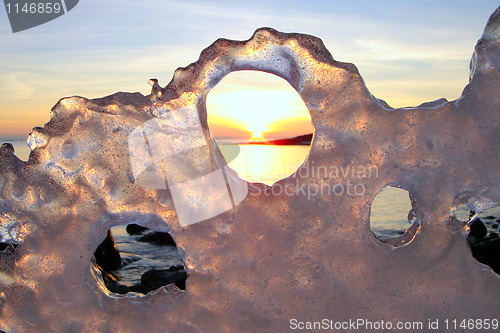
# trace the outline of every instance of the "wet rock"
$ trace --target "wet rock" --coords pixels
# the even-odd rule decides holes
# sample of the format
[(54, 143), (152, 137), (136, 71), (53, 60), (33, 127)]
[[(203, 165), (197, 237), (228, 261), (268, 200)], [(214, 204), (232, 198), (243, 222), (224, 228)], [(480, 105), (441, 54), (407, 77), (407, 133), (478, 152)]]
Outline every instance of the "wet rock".
[(120, 267), (121, 263), (121, 257), (110, 229), (105, 239), (98, 247), (94, 253), (94, 256), (97, 264), (102, 270), (107, 271), (114, 270)]
[(472, 221), (469, 226), (470, 227), (470, 231), (468, 237), (468, 241), (473, 243), (481, 239), (487, 235), (488, 231), (486, 227), (482, 221), (479, 218)]
[(491, 267), (497, 274), (500, 274), (500, 239), (497, 237), (488, 237), (486, 239), (471, 245), (472, 254), (476, 260)]
[(141, 284), (151, 290), (155, 290), (163, 286), (173, 283), (181, 290), (185, 290), (185, 282), (187, 278), (187, 274), (182, 266), (175, 266), (167, 269), (159, 270), (152, 270), (148, 271), (142, 275), (141, 280)]
[(118, 283), (119, 279), (119, 278), (116, 274), (104, 270), (98, 266), (99, 271), (100, 270), (103, 280), (107, 287), (107, 288), (111, 290), (110, 288)]
[(150, 290), (151, 291), (150, 289), (142, 285), (135, 285), (128, 287), (129, 291), (130, 292), (134, 292), (143, 294), (147, 294)]
[(148, 291), (152, 291), (148, 287), (141, 285), (136, 285), (128, 286), (120, 283), (121, 277), (117, 273), (113, 272), (109, 272), (104, 270), (98, 266), (97, 267), (101, 273), (102, 277), (107, 289), (111, 292), (124, 295), (130, 292), (134, 292), (138, 293), (147, 294)]
[(91, 261), (91, 266), (95, 271), (99, 271), (101, 275), (103, 281), (106, 286), (107, 289), (112, 292), (118, 293), (119, 287), (116, 287), (120, 278), (116, 273), (107, 271), (101, 268), (97, 263), (94, 256)]
[(139, 235), (143, 233), (148, 230), (148, 228), (141, 226), (137, 224), (129, 224), (128, 226), (127, 224), (126, 230), (129, 235)]
[[(16, 245), (11, 244), (7, 244), (1, 251), (0, 249), (0, 267), (7, 271), (14, 269), (16, 258), (15, 254), (16, 254)], [(4, 244), (5, 243), (0, 243), (0, 244)]]
[(106, 285), (106, 286), (110, 292), (121, 294), (125, 294), (131, 291), (129, 287), (116, 283), (117, 284)]
[(15, 250), (17, 246), (17, 244), (5, 243), (0, 243), (0, 251), (4, 251), (8, 253), (12, 253), (16, 251)]
[(155, 244), (159, 245), (172, 246), (176, 246), (176, 245), (173, 239), (169, 233), (151, 231), (146, 234), (137, 240), (140, 242), (146, 242)]

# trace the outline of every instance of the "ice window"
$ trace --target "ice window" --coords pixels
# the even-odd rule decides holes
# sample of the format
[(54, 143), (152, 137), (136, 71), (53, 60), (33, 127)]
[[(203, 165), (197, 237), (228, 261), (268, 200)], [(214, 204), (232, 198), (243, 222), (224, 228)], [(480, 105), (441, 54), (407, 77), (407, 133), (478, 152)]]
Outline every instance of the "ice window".
[[(253, 71), (230, 72), (209, 94), (207, 98), (207, 115), (210, 128), (231, 168), (237, 172), (240, 177), (250, 182), (260, 182), (270, 185), (294, 173), (307, 157), (314, 130), (311, 121), (308, 109), (296, 91), (284, 79), (268, 73)], [(234, 157), (236, 150), (239, 157)]]
[(370, 216), (370, 227), (375, 236), (380, 240), (393, 246), (399, 246), (407, 244), (412, 240), (420, 225), (418, 218), (411, 201), (411, 197), (408, 191), (400, 188), (389, 186), (381, 190), (375, 198), (371, 207)]

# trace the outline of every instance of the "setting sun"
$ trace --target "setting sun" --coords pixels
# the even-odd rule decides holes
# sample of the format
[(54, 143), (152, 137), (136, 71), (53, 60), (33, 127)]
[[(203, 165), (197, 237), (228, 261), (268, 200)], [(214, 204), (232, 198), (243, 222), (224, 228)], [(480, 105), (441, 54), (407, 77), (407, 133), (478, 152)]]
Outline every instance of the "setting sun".
[(293, 137), (313, 132), (309, 113), (304, 103), (296, 91), (284, 79), (268, 73), (253, 71), (241, 71), (228, 74), (208, 95), (207, 104), (208, 122), (211, 130), (215, 137), (219, 139), (239, 142), (269, 140)]
[(252, 133), (252, 138), (255, 139), (259, 139), (263, 138), (262, 132), (254, 131)]
[(264, 138), (264, 133), (269, 131), (269, 129), (264, 127), (258, 126), (252, 126), (254, 127), (250, 127), (249, 130), (252, 134), (251, 140), (252, 139), (257, 139), (259, 140)]

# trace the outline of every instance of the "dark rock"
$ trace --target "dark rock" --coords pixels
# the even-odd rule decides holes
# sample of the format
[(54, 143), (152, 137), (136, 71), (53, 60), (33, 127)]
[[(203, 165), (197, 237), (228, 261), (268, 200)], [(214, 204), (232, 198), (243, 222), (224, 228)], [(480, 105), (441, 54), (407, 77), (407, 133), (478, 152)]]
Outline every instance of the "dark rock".
[(98, 266), (96, 266), (101, 273), (104, 282), (108, 290), (113, 293), (122, 294), (126, 294), (130, 292), (135, 292), (145, 294), (152, 290), (142, 285), (136, 285), (130, 286), (124, 285), (120, 283), (121, 277), (117, 274), (113, 272), (109, 272), (104, 270)]
[(14, 253), (16, 248), (18, 244), (10, 243), (0, 243), (0, 251), (4, 251), (8, 253)]
[(128, 226), (127, 224), (126, 230), (129, 235), (139, 235), (148, 230), (148, 228), (141, 226), (137, 224), (129, 224)]
[(103, 281), (106, 286), (107, 289), (111, 292), (121, 294), (125, 294), (131, 291), (132, 291), (129, 287), (121, 284), (119, 282), (121, 278), (120, 277), (117, 273), (104, 270), (94, 262), (90, 262), (94, 267), (100, 271)]
[(181, 290), (185, 290), (185, 282), (187, 278), (187, 274), (182, 266), (175, 266), (167, 269), (159, 270), (152, 270), (148, 271), (141, 276), (141, 284), (151, 290), (155, 290), (167, 285), (173, 283)]
[(175, 246), (177, 246), (176, 245), (173, 239), (169, 233), (159, 232), (155, 232), (153, 231), (146, 234), (137, 240), (140, 242), (144, 242), (153, 243), (158, 245)]
[[(3, 250), (0, 250), (0, 266), (2, 270), (8, 271), (13, 270), (16, 262), (16, 246), (18, 245), (12, 244), (7, 244)], [(0, 301), (0, 308), (1, 306), (1, 299)]]
[(1, 149), (7, 151), (12, 152), (10, 153), (15, 153), (15, 149), (12, 143), (4, 143), (1, 145)]
[(117, 292), (117, 288), (115, 288), (119, 280), (120, 279), (118, 275), (112, 272), (107, 272), (109, 271), (104, 270), (99, 266), (97, 264), (93, 259), (91, 262), (91, 266), (93, 267), (101, 273), (102, 279), (108, 290), (112, 292)]
[(142, 285), (135, 285), (128, 287), (130, 292), (134, 292), (139, 293), (146, 294), (150, 291), (151, 291), (150, 289)]
[(474, 242), (479, 240), (487, 235), (488, 231), (486, 227), (482, 221), (479, 218), (472, 221), (469, 226), (470, 227), (470, 231), (468, 237), (469, 242)]
[(98, 268), (101, 273), (103, 280), (106, 286), (110, 289), (110, 286), (116, 285), (119, 280), (119, 278), (116, 274), (104, 270), (98, 266), (97, 268)]
[(492, 220), (496, 218), (496, 217), (491, 215), (486, 217), (485, 218), (485, 219), (489, 219)]
[(129, 287), (116, 283), (117, 284), (106, 285), (107, 289), (112, 292), (115, 293), (122, 294), (126, 294), (131, 291)]
[(488, 238), (484, 240), (471, 245), (472, 254), (476, 260), (491, 267), (497, 274), (500, 274), (500, 238)]
[(109, 230), (105, 239), (98, 247), (94, 253), (97, 265), (103, 270), (107, 271), (114, 270), (120, 267), (121, 261), (120, 254), (116, 246), (111, 230)]

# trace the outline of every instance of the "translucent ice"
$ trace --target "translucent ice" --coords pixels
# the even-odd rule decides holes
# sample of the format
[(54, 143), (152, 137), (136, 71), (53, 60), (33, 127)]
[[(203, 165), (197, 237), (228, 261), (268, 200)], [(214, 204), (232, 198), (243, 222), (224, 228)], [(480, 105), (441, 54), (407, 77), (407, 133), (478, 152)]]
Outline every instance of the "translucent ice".
[[(52, 110), (52, 119), (42, 128), (35, 128), (28, 139), (33, 150), (27, 163), (20, 161), (6, 144), (0, 149), (0, 235), (3, 242), (19, 243), (14, 252), (0, 253), (0, 329), (10, 332), (246, 332), (287, 332), (291, 318), (303, 321), (365, 319), (373, 321), (419, 321), (427, 325), (428, 319), (499, 318), (500, 277), (474, 259), (466, 243), (467, 225), (453, 217), (453, 210), (464, 203), (478, 213), (500, 203), (500, 116), (498, 110), (500, 92), (499, 45), (500, 13), (498, 8), (490, 19), (471, 61), (471, 80), (457, 101), (438, 100), (413, 108), (393, 109), (369, 93), (355, 65), (335, 61), (319, 39), (308, 35), (283, 33), (267, 28), (257, 30), (251, 39), (243, 42), (220, 39), (202, 52), (199, 61), (177, 70), (171, 82), (163, 89), (153, 80), (153, 94), (119, 93), (100, 99), (64, 98)], [(182, 228), (168, 177), (180, 184), (219, 170), (227, 190), (241, 190), (241, 180), (228, 168), (207, 126), (205, 100), (208, 93), (226, 74), (238, 70), (258, 70), (273, 73), (287, 80), (300, 95), (310, 111), (315, 131), (308, 160), (290, 177), (271, 186), (244, 183), (248, 192), (242, 203), (233, 199), (220, 215), (213, 202), (207, 206), (216, 216)], [(171, 285), (142, 297), (130, 294), (121, 297), (107, 292), (97, 271), (88, 269), (93, 253), (113, 225), (133, 223), (172, 234), (185, 260), (188, 276), (185, 293)], [(369, 228), (369, 209), (376, 194), (388, 184), (408, 190), (415, 200), (414, 213), (420, 222), (420, 229), (409, 244), (395, 248), (376, 239)], [(184, 109), (197, 114), (201, 131), (196, 138), (181, 136), (183, 129), (171, 131), (170, 141), (200, 147), (181, 157), (186, 169), (160, 162), (147, 152), (153, 146), (143, 138), (143, 148), (130, 157), (131, 134), (152, 120), (174, 115), (182, 125)], [(364, 177), (348, 173), (343, 177), (330, 177), (319, 172), (332, 166), (376, 168), (377, 172)], [(198, 199), (212, 201), (223, 192), (223, 187), (196, 194)], [(355, 182), (359, 186), (354, 194), (335, 195)], [(162, 174), (153, 170), (161, 165)], [(190, 140), (202, 140), (199, 146)]]

